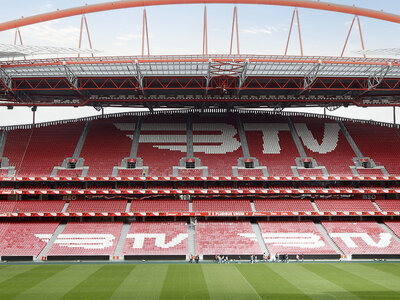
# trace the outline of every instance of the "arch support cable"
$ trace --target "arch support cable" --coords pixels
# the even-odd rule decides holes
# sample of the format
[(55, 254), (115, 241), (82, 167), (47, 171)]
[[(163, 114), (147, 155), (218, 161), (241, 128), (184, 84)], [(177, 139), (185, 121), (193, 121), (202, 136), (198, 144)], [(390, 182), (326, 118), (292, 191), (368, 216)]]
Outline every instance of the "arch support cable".
[[(83, 33), (84, 27), (85, 27), (87, 35), (89, 46), (92, 51), (93, 49), (90, 34), (88, 25), (87, 20), (85, 15), (83, 13), (81, 20), (80, 32), (79, 43), (78, 48), (81, 49), (82, 45)], [(93, 51), (92, 53), (92, 57), (94, 57)], [(80, 57), (80, 53), (79, 52), (78, 57)]]
[(237, 6), (235, 5), (233, 13), (232, 31), (231, 34), (230, 53), (230, 55), (232, 55), (233, 45), (234, 36), (235, 28), (235, 22), (236, 24), (236, 38), (237, 48), (237, 52), (238, 56), (240, 54), (239, 41), (239, 34), (238, 23), (238, 19)]
[[(364, 41), (361, 27), (361, 23), (358, 15), (355, 15), (353, 18), (348, 34), (346, 38), (345, 43), (343, 49), (341, 53), (341, 57), (343, 57), (345, 51), (351, 34), (352, 30), (354, 26), (355, 21), (357, 20), (357, 24), (358, 24), (360, 39), (363, 52), (365, 49)], [(363, 55), (365, 59), (366, 58), (366, 54), (364, 53)]]
[(284, 55), (286, 56), (288, 51), (290, 41), (294, 23), (295, 18), (296, 16), (297, 22), (298, 32), (299, 40), (299, 44), (301, 56), (305, 55), (304, 54), (302, 40), (301, 31), (299, 14), (297, 6), (293, 12), (291, 20), (290, 28), (289, 30), (287, 42)]

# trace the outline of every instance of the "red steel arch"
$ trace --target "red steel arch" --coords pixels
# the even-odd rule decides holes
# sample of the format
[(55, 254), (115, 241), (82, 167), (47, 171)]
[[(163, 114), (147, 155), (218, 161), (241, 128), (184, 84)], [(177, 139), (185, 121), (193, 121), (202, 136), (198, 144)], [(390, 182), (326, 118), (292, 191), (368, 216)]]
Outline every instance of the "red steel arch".
[(268, 5), (283, 6), (298, 7), (337, 12), (367, 17), (396, 23), (400, 23), (400, 15), (393, 14), (379, 11), (351, 6), (325, 2), (306, 0), (124, 0), (83, 6), (46, 13), (1, 23), (0, 24), (0, 31), (4, 31), (42, 22), (79, 15), (105, 11), (136, 7), (165, 5), (184, 4), (249, 4)]

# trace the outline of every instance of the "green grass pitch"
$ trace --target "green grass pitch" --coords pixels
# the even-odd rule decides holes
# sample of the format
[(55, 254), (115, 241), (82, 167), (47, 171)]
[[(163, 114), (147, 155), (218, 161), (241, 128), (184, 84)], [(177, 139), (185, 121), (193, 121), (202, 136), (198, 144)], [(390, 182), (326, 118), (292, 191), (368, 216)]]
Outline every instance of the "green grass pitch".
[(290, 263), (250, 264), (246, 263), (225, 265), (205, 264), (192, 265), (186, 264), (85, 264), (44, 264), (8, 265), (4, 264), (0, 266), (0, 299), (160, 299), (291, 299), (374, 299), (400, 299), (400, 263)]

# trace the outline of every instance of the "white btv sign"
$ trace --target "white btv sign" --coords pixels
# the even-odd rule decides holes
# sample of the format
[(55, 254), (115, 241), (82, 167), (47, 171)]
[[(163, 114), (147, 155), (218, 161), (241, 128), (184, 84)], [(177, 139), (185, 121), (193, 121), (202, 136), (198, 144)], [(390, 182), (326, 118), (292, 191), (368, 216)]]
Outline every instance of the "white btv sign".
[[(232, 124), (216, 123), (193, 123), (193, 149), (195, 153), (216, 154), (224, 154), (233, 152), (239, 149), (241, 145), (236, 136), (238, 135), (237, 129)], [(181, 152), (186, 153), (186, 144), (187, 140), (186, 131), (186, 124), (182, 123), (142, 123), (139, 142), (153, 144), (154, 148)], [(338, 143), (340, 127), (337, 123), (326, 123), (324, 127), (324, 137), (320, 144), (316, 139), (305, 123), (296, 123), (295, 127), (305, 147), (314, 152), (324, 154), (331, 152), (336, 149)], [(290, 129), (287, 123), (245, 123), (244, 126), (245, 131), (262, 131), (263, 154), (281, 154), (281, 149), (279, 137), (279, 132), (285, 131), (290, 132)], [(113, 123), (120, 131), (135, 131), (135, 123)], [(133, 139), (133, 134), (128, 134), (129, 139)], [(153, 132), (159, 132), (157, 135)]]
[[(286, 247), (307, 249), (320, 248), (325, 246), (325, 244), (321, 237), (313, 233), (307, 233), (285, 232), (281, 233), (263, 233), (262, 236), (264, 240), (267, 245)], [(252, 240), (257, 241), (256, 235), (253, 233), (241, 233), (240, 236), (252, 239)]]
[(173, 238), (167, 244), (166, 241), (166, 234), (162, 233), (132, 233), (134, 234), (129, 234), (127, 235), (127, 239), (134, 239), (134, 244), (133, 242), (132, 248), (137, 249), (141, 249), (143, 248), (145, 239), (155, 239), (155, 246), (159, 248), (166, 249), (174, 247), (178, 245), (184, 241), (188, 237), (188, 233), (182, 233)]
[(345, 232), (347, 233), (329, 233), (329, 235), (333, 238), (339, 238), (345, 243), (347, 247), (352, 248), (358, 248), (359, 246), (354, 239), (361, 239), (369, 246), (379, 248), (385, 248), (389, 246), (390, 245), (392, 236), (388, 233), (380, 233), (379, 236), (379, 240), (380, 241), (376, 242), (372, 239), (368, 233), (351, 233)]
[[(93, 249), (104, 249), (112, 246), (114, 242), (115, 238), (113, 234), (60, 234), (57, 238), (54, 243), (62, 247), (74, 248)], [(45, 242), (49, 241), (52, 235), (53, 234), (35, 234), (35, 236)]]

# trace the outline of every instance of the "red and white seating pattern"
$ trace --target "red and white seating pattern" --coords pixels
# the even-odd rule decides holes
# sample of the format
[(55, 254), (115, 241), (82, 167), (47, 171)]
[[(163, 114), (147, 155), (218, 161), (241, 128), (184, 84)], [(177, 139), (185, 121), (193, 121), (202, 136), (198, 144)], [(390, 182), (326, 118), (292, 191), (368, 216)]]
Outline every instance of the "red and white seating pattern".
[(400, 200), (396, 200), (395, 199), (391, 200), (375, 200), (375, 203), (380, 207), (382, 211), (400, 211)]
[(133, 222), (127, 235), (123, 250), (123, 255), (186, 255), (188, 252), (188, 239), (187, 226), (185, 222), (160, 222)]
[(355, 212), (374, 212), (378, 210), (373, 204), (370, 200), (330, 200), (324, 199), (326, 200), (314, 200), (319, 210), (324, 212), (327, 211), (339, 211), (350, 212), (348, 211)]
[(81, 223), (73, 222), (69, 222), (64, 229), (58, 236), (56, 240), (47, 254), (47, 256), (54, 255), (113, 255), (119, 239), (123, 223), (121, 222), (85, 222)]
[(98, 177), (105, 176), (111, 176), (114, 166), (120, 166), (122, 159), (129, 156), (132, 143), (132, 139), (129, 138), (124, 131), (119, 130), (115, 125), (115, 123), (135, 122), (135, 117), (123, 117), (121, 118), (103, 119), (95, 120), (91, 122), (87, 136), (81, 152), (80, 157), (85, 158), (84, 166), (89, 166), (88, 176), (94, 176)]
[(316, 211), (309, 200), (299, 199), (294, 200), (294, 199), (287, 200), (277, 199), (273, 199), (269, 200), (253, 200), (256, 210), (256, 211), (267, 212), (285, 212), (308, 211)]
[(189, 211), (189, 206), (188, 201), (184, 200), (158, 199), (160, 200), (133, 200), (131, 203), (130, 212), (185, 212)]
[(336, 222), (334, 221), (330, 222), (322, 222), (329, 235), (340, 249), (342, 250), (345, 255), (356, 254), (400, 254), (400, 243), (396, 241), (392, 235), (382, 229), (378, 223), (374, 222)]
[(291, 166), (295, 166), (295, 160), (299, 155), (287, 122), (285, 118), (280, 116), (266, 115), (248, 115), (246, 114), (242, 116), (248, 145), (251, 156), (257, 158), (261, 166), (266, 166), (270, 176), (293, 176)]
[(16, 166), (17, 176), (50, 176), (54, 166), (60, 166), (64, 159), (72, 155), (78, 141), (83, 128), (84, 122), (73, 123), (50, 126), (32, 129), (10, 131), (7, 136), (5, 148), (3, 156), (9, 158), (9, 166)]
[(67, 212), (125, 212), (127, 204), (127, 200), (76, 200), (70, 201), (67, 208)]
[(22, 221), (20, 222), (14, 222), (0, 223), (0, 256), (35, 256), (39, 255), (58, 226), (59, 222), (28, 222)]
[(292, 117), (293, 121), (299, 136), (304, 146), (307, 156), (316, 159), (318, 165), (327, 167), (329, 175), (333, 175), (352, 176), (353, 174), (350, 168), (354, 164), (352, 159), (356, 156), (346, 138), (342, 132), (338, 123), (333, 121), (329, 121), (325, 119), (297, 117)]
[(232, 211), (239, 212), (248, 212), (252, 211), (249, 200), (241, 199), (243, 200), (193, 200), (193, 210), (196, 212), (205, 212), (209, 211), (210, 212), (215, 211), (222, 212), (220, 211), (228, 212)]
[(374, 169), (362, 168), (358, 168), (357, 170), (360, 176), (384, 176), (382, 170), (380, 169)]
[(0, 212), (9, 213), (13, 212), (28, 213), (52, 212), (61, 212), (64, 206), (65, 201), (41, 200), (17, 200), (12, 201), (0, 200)]
[(291, 254), (337, 254), (335, 250), (329, 244), (312, 221), (290, 222), (268, 222), (260, 221), (259, 224), (264, 240), (269, 251), (273, 255), (277, 253), (284, 254), (286, 253)]
[(156, 116), (147, 116), (142, 118), (142, 123), (137, 156), (143, 158), (143, 165), (149, 167), (148, 176), (171, 176), (173, 172), (173, 166), (178, 166), (181, 158), (186, 157), (186, 145), (187, 135), (186, 130), (187, 116), (179, 114), (175, 115), (171, 115)]
[(135, 177), (139, 177), (144, 175), (142, 169), (119, 169), (117, 175), (123, 177), (128, 177), (132, 176)]
[(297, 169), (299, 176), (324, 176), (323, 171), (320, 169), (308, 168), (304, 169), (301, 168)]
[(257, 241), (247, 236), (255, 234), (251, 226), (250, 222), (246, 221), (199, 221), (196, 226), (195, 237), (196, 254), (209, 255), (214, 255), (221, 254), (228, 255), (261, 254), (262, 251)]
[(203, 166), (207, 166), (209, 176), (233, 176), (232, 166), (236, 166), (238, 158), (243, 157), (239, 135), (233, 117), (228, 117), (220, 116), (215, 118), (211, 117), (205, 118), (195, 115), (193, 118), (193, 146), (194, 156), (200, 158)]
[(391, 175), (400, 175), (400, 162), (398, 152), (400, 145), (400, 138), (394, 129), (377, 125), (347, 122), (345, 124), (350, 134), (360, 150), (365, 157), (369, 157), (374, 160), (377, 165), (383, 165)]

